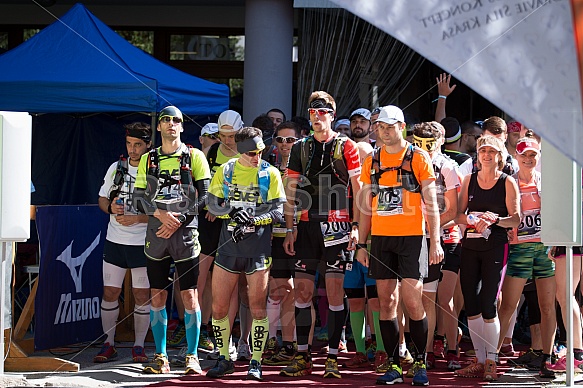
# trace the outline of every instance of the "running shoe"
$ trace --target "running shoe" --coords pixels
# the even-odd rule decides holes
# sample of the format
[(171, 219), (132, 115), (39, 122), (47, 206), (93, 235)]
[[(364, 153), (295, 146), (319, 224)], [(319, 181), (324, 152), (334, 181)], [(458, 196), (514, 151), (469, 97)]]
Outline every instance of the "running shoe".
[(132, 358), (133, 362), (140, 363), (144, 363), (148, 362), (148, 358), (143, 347), (141, 346), (134, 346), (132, 349)]
[(234, 364), (231, 360), (227, 360), (224, 356), (220, 356), (217, 361), (214, 367), (207, 371), (206, 376), (210, 378), (220, 378), (226, 375), (226, 374), (230, 374), (234, 373), (235, 369)]
[(414, 363), (414, 360), (407, 348), (404, 355), (405, 356), (400, 356), (400, 363), (401, 367), (404, 367), (410, 365)]
[(248, 344), (241, 341), (239, 341), (237, 349), (237, 355), (236, 359), (239, 361), (250, 361), (251, 359), (251, 353), (250, 348)]
[(525, 367), (529, 370), (534, 371), (539, 371), (543, 362), (545, 356), (541, 353), (536, 356), (537, 357), (532, 357), (529, 362), (522, 364)]
[(325, 363), (325, 369), (323, 377), (326, 378), (341, 378), (340, 371), (339, 373), (337, 359), (332, 358), (328, 357)]
[(294, 358), (294, 353), (288, 354), (285, 348), (281, 347), (277, 353), (268, 358), (264, 358), (262, 362), (264, 365), (273, 366), (286, 366), (290, 364)]
[(484, 377), (485, 367), (484, 369), (484, 364), (475, 362), (472, 362), (470, 365), (464, 368), (454, 371), (454, 376), (473, 378), (480, 377)]
[(96, 363), (103, 363), (108, 362), (116, 358), (117, 358), (117, 352), (114, 346), (113, 346), (109, 344), (111, 343), (107, 342), (103, 344), (101, 349), (98, 354), (94, 357), (93, 361)]
[(500, 349), (499, 355), (502, 357), (513, 357), (514, 355), (514, 349), (512, 344), (511, 343), (509, 344), (503, 344)]
[(345, 341), (340, 341), (339, 343), (338, 352), (341, 353), (348, 353), (347, 342)]
[(435, 368), (435, 358), (436, 358), (433, 352), (427, 352), (426, 355), (426, 363), (425, 365), (428, 371)]
[(284, 376), (293, 377), (305, 376), (312, 373), (312, 362), (307, 354), (297, 354), (288, 366), (284, 368), (280, 371), (280, 375)]
[(370, 341), (366, 349), (366, 355), (370, 362), (373, 362), (374, 360), (375, 355), (377, 346), (376, 341)]
[(370, 366), (370, 362), (366, 355), (360, 352), (357, 352), (353, 357), (344, 363), (342, 365), (343, 368), (352, 369), (368, 368)]
[[(556, 363), (549, 366), (548, 369), (553, 371), (556, 372), (566, 372), (566, 356), (562, 356)], [(583, 367), (583, 361), (580, 361), (576, 359), (574, 359), (574, 363), (575, 371), (581, 370), (580, 369), (582, 365)]]
[(320, 330), (317, 337), (316, 337), (318, 341), (326, 342), (329, 340), (327, 327), (324, 327), (320, 329)]
[(444, 354), (445, 350), (444, 341), (443, 339), (434, 339), (433, 344), (433, 352), (434, 356), (440, 358), (444, 358)]
[(214, 345), (210, 337), (209, 336), (208, 331), (204, 330), (206, 331), (201, 331), (199, 338), (199, 342), (198, 349), (199, 349), (207, 351), (213, 351), (214, 349)]
[(179, 322), (167, 342), (168, 346), (173, 347), (178, 347), (184, 345), (186, 342), (186, 335), (184, 322)]
[(170, 359), (170, 363), (172, 366), (181, 367), (185, 366), (186, 364), (187, 347), (185, 346), (179, 350), (178, 354)]
[(248, 371), (246, 379), (248, 380), (263, 381), (261, 364), (255, 360), (251, 360), (250, 364), (248, 368)]
[(377, 378), (376, 383), (378, 385), (391, 385), (399, 383), (403, 383), (403, 379), (402, 370), (399, 366), (393, 364), (389, 366), (387, 371), (384, 375)]
[(201, 375), (202, 373), (202, 369), (200, 363), (200, 362), (197, 356), (193, 354), (188, 354), (185, 358), (185, 374), (194, 374)]
[(421, 361), (419, 361), (415, 363), (414, 367), (415, 371), (412, 382), (412, 385), (417, 386), (428, 386), (429, 384), (428, 375), (427, 377), (426, 365)]
[(550, 362), (545, 362), (540, 366), (539, 373), (539, 377), (544, 378), (554, 378), (555, 376), (555, 372), (549, 369), (550, 365)]
[(484, 370), (483, 379), (486, 381), (494, 381), (498, 379), (496, 362), (494, 360), (486, 359), (484, 366)]
[(458, 370), (462, 368), (460, 363), (459, 358), (456, 354), (448, 353), (446, 355), (447, 366), (449, 371), (454, 371)]
[(525, 365), (529, 363), (534, 359), (538, 357), (543, 353), (539, 351), (534, 351), (532, 348), (527, 351), (523, 353), (517, 358), (513, 362), (517, 365)]
[(279, 349), (279, 345), (276, 337), (272, 337), (267, 340), (263, 354), (263, 358), (267, 359), (278, 353)]
[(375, 354), (374, 361), (374, 367), (376, 372), (379, 373), (385, 373), (387, 372), (390, 365), (387, 363), (388, 357), (387, 353), (383, 351), (377, 350)]
[(143, 373), (148, 374), (166, 374), (170, 373), (170, 366), (166, 355), (160, 353), (155, 355), (151, 363), (146, 366), (143, 370)]

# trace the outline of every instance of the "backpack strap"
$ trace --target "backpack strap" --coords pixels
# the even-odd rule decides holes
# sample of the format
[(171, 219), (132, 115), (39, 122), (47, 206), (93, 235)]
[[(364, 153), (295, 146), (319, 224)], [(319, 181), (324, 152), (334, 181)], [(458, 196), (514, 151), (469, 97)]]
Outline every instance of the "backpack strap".
[(302, 168), (301, 175), (305, 177), (308, 175), (309, 170), (314, 153), (314, 141), (313, 134), (301, 140), (300, 151), (300, 156)]
[(207, 162), (208, 160), (210, 170), (214, 170), (212, 168), (220, 165), (216, 163), (218, 152), (218, 148), (219, 150), (220, 143), (216, 143), (212, 144), (207, 153)]
[[(261, 159), (258, 172), (258, 183), (263, 204), (267, 202), (268, 193), (270, 185), (270, 177), (268, 169), (271, 165), (267, 162)], [(223, 198), (228, 201), (229, 193), (229, 187), (232, 183), (233, 174), (235, 162), (237, 161), (237, 157), (233, 159), (231, 159), (223, 165), (223, 175), (224, 179), (223, 186)]]
[(345, 145), (349, 139), (346, 135), (340, 134), (335, 137), (335, 138), (331, 156), (332, 164), (332, 168), (336, 176), (343, 184), (349, 186), (350, 180), (344, 155), (344, 151)]
[(126, 158), (122, 155), (121, 154), (116, 167), (116, 171), (114, 176), (113, 183), (114, 185), (119, 187), (124, 182), (124, 178), (127, 173), (128, 175), (128, 163), (127, 158)]

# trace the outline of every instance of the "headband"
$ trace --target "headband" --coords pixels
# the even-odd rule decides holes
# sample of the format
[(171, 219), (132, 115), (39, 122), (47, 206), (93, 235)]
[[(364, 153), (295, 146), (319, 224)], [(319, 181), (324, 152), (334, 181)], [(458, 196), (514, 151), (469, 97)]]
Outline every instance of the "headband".
[(248, 138), (242, 141), (236, 143), (237, 147), (237, 150), (240, 154), (257, 150), (261, 151), (266, 148), (263, 140), (260, 136), (257, 136), (252, 138)]
[(132, 137), (140, 139), (147, 143), (151, 142), (151, 136), (144, 131), (143, 130), (133, 129), (127, 129), (126, 132), (126, 137)]

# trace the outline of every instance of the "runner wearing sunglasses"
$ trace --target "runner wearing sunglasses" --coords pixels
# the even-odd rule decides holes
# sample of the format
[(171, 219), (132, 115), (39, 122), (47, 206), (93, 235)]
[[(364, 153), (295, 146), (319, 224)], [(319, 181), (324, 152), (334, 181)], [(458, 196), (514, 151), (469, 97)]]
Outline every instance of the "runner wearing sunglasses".
[(236, 145), (241, 157), (223, 164), (216, 172), (209, 188), (209, 196), (208, 209), (211, 214), (220, 217), (221, 229), (218, 252), (213, 271), (212, 294), (212, 319), (216, 342), (220, 355), (215, 366), (207, 372), (207, 377), (218, 378), (234, 372), (234, 364), (229, 358), (228, 342), (231, 331), (231, 325), (228, 314), (231, 296), (239, 281), (240, 274), (244, 272), (249, 289), (248, 296), (252, 318), (251, 339), (250, 343), (252, 354), (247, 379), (262, 380), (261, 357), (266, 343), (269, 326), (266, 311), (266, 305), (268, 280), (271, 263), (271, 244), (272, 224), (283, 221), (284, 190), (279, 170), (259, 158), (264, 147), (261, 130), (253, 127), (247, 127), (238, 131), (235, 137)]
[[(336, 104), (332, 96), (322, 90), (310, 94), (308, 111), (314, 134), (292, 145), (288, 166), (286, 190), (287, 201), (285, 206), (286, 236), (283, 244), (286, 253), (295, 258), (296, 324), (298, 352), (292, 363), (281, 371), (281, 375), (292, 377), (306, 376), (312, 372), (312, 363), (309, 351), (309, 336), (313, 325), (311, 312), (315, 275), (320, 261), (326, 261), (325, 280), (329, 306), (328, 316), (329, 352), (325, 365), (324, 377), (340, 378), (337, 360), (338, 348), (345, 319), (343, 282), (345, 265), (352, 257), (353, 252), (348, 250), (349, 242), (357, 233), (357, 225), (350, 225), (350, 185), (353, 191), (353, 198), (357, 197), (360, 186), (358, 179), (360, 172), (359, 155), (354, 142), (347, 138), (339, 139), (340, 135), (332, 130)], [(301, 209), (301, 215), (296, 234), (294, 211), (297, 200)], [(358, 218), (358, 208), (354, 207), (354, 218)]]

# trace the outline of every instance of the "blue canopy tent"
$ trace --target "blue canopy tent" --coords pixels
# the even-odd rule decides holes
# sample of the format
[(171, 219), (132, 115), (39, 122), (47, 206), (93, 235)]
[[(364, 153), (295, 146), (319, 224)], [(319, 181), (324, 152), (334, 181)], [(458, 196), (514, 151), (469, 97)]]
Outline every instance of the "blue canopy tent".
[(185, 113), (199, 115), (217, 114), (228, 108), (229, 91), (227, 86), (210, 82), (187, 74), (161, 62), (129, 43), (93, 15), (81, 4), (76, 4), (69, 12), (24, 43), (0, 56), (0, 110), (52, 113), (73, 112), (133, 112), (137, 111), (156, 112), (168, 105), (175, 105)]
[[(143, 116), (112, 115), (111, 112), (157, 112), (167, 105), (174, 105), (190, 116), (206, 116), (202, 123), (209, 120), (208, 116), (218, 114), (229, 107), (229, 88), (225, 85), (217, 84), (189, 75), (161, 62), (129, 43), (93, 15), (81, 4), (76, 4), (69, 12), (24, 43), (0, 56), (0, 110), (45, 113), (33, 118), (33, 143), (32, 178), (37, 190), (32, 199), (34, 204), (73, 204), (96, 203), (98, 190), (107, 168), (121, 153), (125, 154), (123, 124), (132, 121), (151, 121)], [(191, 123), (185, 126), (184, 138), (197, 139), (199, 127)], [(92, 112), (108, 112), (104, 115), (84, 115)]]

